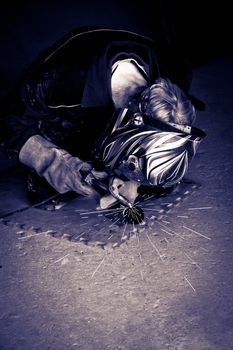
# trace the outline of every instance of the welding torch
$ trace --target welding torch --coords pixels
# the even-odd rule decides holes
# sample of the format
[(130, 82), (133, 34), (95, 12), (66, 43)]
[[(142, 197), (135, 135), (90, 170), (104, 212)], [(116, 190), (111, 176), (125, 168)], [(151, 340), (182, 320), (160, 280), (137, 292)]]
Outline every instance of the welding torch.
[(131, 208), (133, 207), (133, 205), (125, 196), (120, 193), (119, 194), (119, 189), (122, 187), (123, 181), (120, 179), (114, 176), (110, 176), (108, 179), (108, 183), (106, 183), (98, 179), (94, 176), (92, 172), (89, 172), (87, 176), (85, 177), (84, 181), (93, 187), (97, 192), (101, 193), (106, 192), (104, 193), (109, 192), (118, 202), (126, 207)]

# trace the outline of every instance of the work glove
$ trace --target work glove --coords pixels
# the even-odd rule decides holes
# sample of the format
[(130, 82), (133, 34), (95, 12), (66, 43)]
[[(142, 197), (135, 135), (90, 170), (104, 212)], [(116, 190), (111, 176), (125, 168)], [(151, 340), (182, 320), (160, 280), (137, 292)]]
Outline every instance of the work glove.
[(39, 135), (35, 135), (30, 137), (20, 150), (19, 157), (20, 162), (36, 171), (38, 175), (43, 176), (54, 189), (60, 193), (65, 193), (69, 191), (74, 191), (82, 195), (94, 195), (96, 192), (92, 187), (90, 182), (85, 182), (85, 179), (89, 173), (94, 174), (91, 176), (99, 176), (100, 178), (104, 176), (104, 172), (99, 174), (92, 168), (91, 164), (84, 162), (78, 158), (71, 155), (66, 151), (53, 144)]

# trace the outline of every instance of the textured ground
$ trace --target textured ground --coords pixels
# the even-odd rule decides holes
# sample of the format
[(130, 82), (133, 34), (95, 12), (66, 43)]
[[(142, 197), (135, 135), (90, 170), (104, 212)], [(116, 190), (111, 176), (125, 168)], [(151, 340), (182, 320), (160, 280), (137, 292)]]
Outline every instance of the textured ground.
[[(85, 199), (75, 199), (59, 210), (51, 211), (48, 207), (28, 209), (0, 219), (0, 350), (67, 350), (71, 349), (94, 350), (100, 349), (149, 350), (229, 350), (233, 348), (233, 286), (232, 271), (233, 225), (232, 202), (233, 198), (232, 161), (233, 147), (232, 90), (233, 68), (229, 57), (213, 61), (194, 70), (193, 94), (206, 102), (206, 112), (199, 112), (196, 125), (204, 129), (208, 134), (191, 166), (186, 182), (181, 184), (175, 192), (163, 198), (149, 200), (141, 204), (145, 213), (145, 220), (141, 225), (121, 227), (107, 215), (94, 213), (96, 204)], [(19, 175), (0, 179), (0, 208), (1, 216), (28, 205), (23, 186), (23, 178)]]

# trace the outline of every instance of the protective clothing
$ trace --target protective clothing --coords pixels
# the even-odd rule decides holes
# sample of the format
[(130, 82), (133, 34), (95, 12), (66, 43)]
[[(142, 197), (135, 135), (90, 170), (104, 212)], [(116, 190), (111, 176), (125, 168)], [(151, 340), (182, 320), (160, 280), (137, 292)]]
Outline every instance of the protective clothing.
[(38, 135), (35, 135), (30, 138), (21, 149), (19, 156), (21, 162), (36, 171), (38, 175), (43, 176), (52, 187), (60, 193), (65, 193), (69, 191), (74, 191), (83, 195), (89, 195), (94, 193), (93, 189), (84, 181), (86, 174), (92, 170), (92, 166), (76, 157), (72, 157), (68, 152), (60, 148)]
[(111, 93), (111, 80), (112, 68), (118, 61), (130, 59), (135, 60), (139, 66), (143, 67), (148, 85), (152, 85), (159, 75), (166, 76), (183, 89), (187, 88), (187, 82), (190, 76), (189, 71), (183, 61), (175, 57), (172, 53), (160, 48), (158, 42), (132, 32), (117, 29), (93, 27), (89, 28), (81, 28), (69, 34), (41, 53), (38, 57), (25, 72), (18, 83), (1, 104), (0, 117), (1, 129), (5, 131), (1, 136), (1, 148), (13, 160), (17, 160), (19, 151), (28, 139), (34, 135), (39, 135), (66, 150), (73, 155), (85, 160), (90, 160), (92, 146), (103, 132), (115, 109), (113, 104)]
[(94, 148), (95, 155), (99, 162), (102, 162), (109, 171), (122, 176), (130, 180), (138, 181), (141, 185), (146, 185), (162, 187), (170, 187), (179, 182), (188, 171), (189, 165), (196, 152), (198, 146), (205, 136), (203, 131), (194, 127), (164, 123), (148, 116), (130, 112), (127, 108), (115, 113), (113, 120)]
[[(105, 129), (115, 110), (111, 88), (112, 67), (114, 67), (119, 71), (123, 66), (117, 67), (118, 62), (133, 60), (144, 75), (141, 84), (150, 86), (160, 75), (168, 77), (175, 83), (185, 90), (189, 74), (184, 65), (159, 47), (158, 43), (141, 35), (124, 30), (103, 28), (81, 28), (63, 38), (47, 49), (35, 60), (22, 77), (17, 85), (1, 105), (0, 118), (1, 125), (5, 132), (2, 136), (1, 143), (2, 150), (14, 162), (19, 160), (24, 164), (36, 170), (39, 175), (44, 177), (58, 192), (63, 193), (70, 190), (86, 195), (91, 188), (83, 181), (82, 171), (86, 165), (85, 161), (95, 158), (95, 152), (93, 146), (102, 134)], [(152, 177), (149, 173), (144, 176), (154, 183), (151, 179), (155, 177), (154, 172)], [(40, 155), (37, 150), (41, 150)], [(110, 164), (107, 159), (106, 164)], [(116, 169), (116, 164), (112, 167)]]

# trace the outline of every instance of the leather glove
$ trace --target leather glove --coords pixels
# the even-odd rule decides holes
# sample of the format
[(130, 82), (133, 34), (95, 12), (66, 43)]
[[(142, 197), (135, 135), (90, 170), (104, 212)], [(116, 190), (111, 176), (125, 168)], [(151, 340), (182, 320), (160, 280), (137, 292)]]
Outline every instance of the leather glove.
[(74, 191), (82, 195), (91, 195), (95, 193), (91, 185), (84, 181), (83, 177), (83, 173), (85, 178), (87, 173), (91, 172), (92, 166), (88, 163), (84, 162), (78, 158), (71, 155), (66, 151), (53, 144), (39, 135), (35, 135), (30, 137), (20, 150), (19, 157), (20, 162), (36, 171), (38, 175), (43, 176), (54, 189), (60, 193), (65, 193), (69, 191)]

